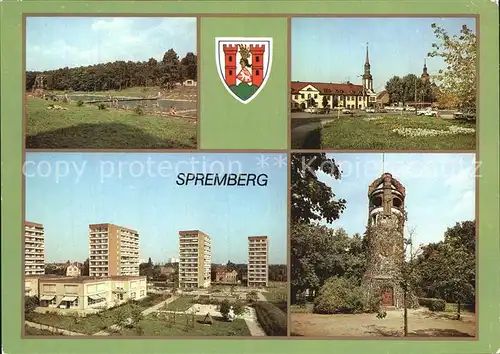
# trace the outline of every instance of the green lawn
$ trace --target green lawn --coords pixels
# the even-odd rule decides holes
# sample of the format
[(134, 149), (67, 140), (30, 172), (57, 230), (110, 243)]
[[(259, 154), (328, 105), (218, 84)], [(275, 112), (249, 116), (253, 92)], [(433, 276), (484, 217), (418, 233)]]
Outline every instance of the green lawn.
[(139, 335), (146, 336), (251, 336), (250, 332), (244, 320), (242, 319), (236, 319), (232, 322), (226, 322), (219, 318), (213, 318), (213, 325), (208, 325), (200, 323), (204, 318), (204, 316), (195, 316), (194, 328), (185, 326), (188, 318), (191, 322), (191, 316), (187, 315), (176, 315), (174, 322), (170, 328), (166, 319), (160, 319), (152, 315), (150, 315), (139, 322), (140, 333), (137, 329), (131, 328), (123, 328), (117, 333), (111, 335), (130, 336), (135, 336)]
[(474, 123), (433, 117), (407, 116), (383, 116), (383, 119), (367, 121), (360, 117), (342, 117), (326, 124), (321, 131), (321, 148), (356, 149), (407, 149), (429, 150), (452, 149), (476, 150), (476, 134), (463, 134), (442, 136), (408, 137), (402, 136), (391, 130), (402, 128), (445, 130), (452, 126), (457, 126), (467, 128), (476, 128)]
[(54, 333), (50, 331), (36, 328), (25, 325), (25, 335), (28, 336), (62, 336), (62, 334), (58, 333)]
[[(83, 317), (76, 318), (70, 315), (65, 316), (51, 313), (46, 314), (34, 312), (30, 313), (27, 320), (37, 323), (86, 334), (93, 334), (100, 331), (105, 330), (116, 322), (115, 318), (117, 312), (122, 311), (126, 311), (130, 309), (132, 305), (131, 303), (127, 303), (121, 306), (105, 310), (98, 314), (94, 314)], [(143, 310), (156, 304), (163, 300), (162, 296), (156, 295), (149, 297), (135, 303), (139, 308)]]
[(190, 295), (185, 295), (187, 296), (182, 296), (171, 302), (171, 303), (167, 304), (166, 310), (182, 312), (187, 310), (193, 306), (194, 305), (193, 300), (194, 300), (196, 296)]
[(131, 149), (183, 148), (195, 149), (197, 140), (197, 125), (191, 121), (178, 118), (173, 118), (148, 115), (139, 115), (132, 111), (121, 110), (112, 108), (100, 110), (94, 105), (85, 105), (78, 107), (75, 102), (66, 103), (56, 102), (67, 110), (48, 110), (47, 106), (53, 102), (35, 98), (27, 98), (26, 148), (85, 148), (102, 149), (107, 148), (122, 149), (126, 148)]

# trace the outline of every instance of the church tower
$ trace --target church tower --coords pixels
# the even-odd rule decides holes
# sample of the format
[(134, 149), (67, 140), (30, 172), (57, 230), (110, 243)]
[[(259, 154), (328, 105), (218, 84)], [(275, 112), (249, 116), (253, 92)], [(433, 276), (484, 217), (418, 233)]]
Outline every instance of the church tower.
[(366, 54), (364, 68), (364, 73), (362, 77), (363, 81), (363, 86), (366, 90), (373, 91), (373, 80), (370, 69), (369, 55), (368, 48), (368, 44), (367, 42), (366, 50)]
[(367, 254), (367, 268), (363, 278), (363, 283), (367, 290), (367, 295), (374, 299), (379, 299), (381, 306), (387, 308), (399, 308), (403, 306), (403, 294), (399, 284), (402, 267), (405, 259), (404, 250), (404, 226), (405, 218), (404, 205), (406, 194), (404, 186), (389, 173), (384, 173), (371, 184), (368, 189), (369, 211), (366, 238)]
[(421, 80), (424, 82), (429, 81), (430, 77), (430, 75), (428, 73), (426, 64), (426, 60), (424, 58), (424, 64), (423, 71), (421, 75)]

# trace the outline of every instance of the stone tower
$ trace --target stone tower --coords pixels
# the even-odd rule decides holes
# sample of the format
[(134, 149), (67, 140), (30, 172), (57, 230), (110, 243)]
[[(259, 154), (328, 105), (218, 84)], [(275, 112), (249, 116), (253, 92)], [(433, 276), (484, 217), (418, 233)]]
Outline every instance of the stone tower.
[(373, 91), (373, 78), (371, 74), (369, 56), (368, 48), (368, 44), (367, 43), (366, 50), (366, 54), (364, 68), (364, 73), (362, 77), (363, 83), (364, 88), (369, 91)]
[(406, 193), (402, 184), (389, 173), (384, 173), (381, 177), (377, 178), (369, 187), (368, 191), (369, 205), (368, 225), (366, 237), (367, 255), (367, 269), (363, 279), (364, 284), (368, 290), (368, 294), (373, 298), (379, 298), (382, 306), (386, 308), (391, 307), (399, 308), (403, 306), (403, 295), (399, 283), (401, 270), (404, 260), (404, 224), (405, 218), (404, 205)]

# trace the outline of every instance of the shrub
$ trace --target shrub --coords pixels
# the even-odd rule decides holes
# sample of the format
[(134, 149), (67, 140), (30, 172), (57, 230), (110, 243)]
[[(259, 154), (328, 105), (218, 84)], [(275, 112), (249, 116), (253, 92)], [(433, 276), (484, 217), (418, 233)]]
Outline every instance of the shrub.
[(256, 312), (256, 316), (259, 323), (265, 332), (269, 336), (287, 336), (287, 317), (285, 313), (271, 303), (267, 302), (255, 302), (254, 307)]
[(246, 300), (250, 302), (254, 302), (258, 301), (258, 295), (256, 291), (252, 291), (246, 294)]
[(307, 303), (307, 297), (305, 293), (305, 292), (302, 291), (298, 293), (296, 300), (296, 304), (300, 306), (301, 307), (305, 307)]
[(242, 301), (238, 301), (233, 304), (233, 310), (235, 315), (240, 316), (238, 315), (242, 315), (246, 312), (246, 308), (245, 303), (241, 302)]
[(418, 301), (419, 305), (427, 307), (430, 311), (444, 311), (446, 306), (446, 302), (445, 301), (441, 299), (431, 298), (419, 298)]
[(98, 103), (98, 109), (100, 110), (104, 110), (106, 109), (106, 105), (104, 103), (100, 103), (99, 105)]
[(138, 105), (138, 107), (137, 105), (134, 109), (134, 112), (138, 115), (144, 115), (144, 111), (143, 107)]
[(76, 103), (77, 106), (79, 107), (83, 106), (84, 102), (82, 100), (78, 100)]
[(220, 305), (219, 308), (219, 312), (222, 314), (223, 318), (227, 320), (231, 306), (228, 300), (223, 300)]
[(318, 296), (314, 302), (313, 312), (323, 314), (349, 313), (349, 314), (362, 312), (364, 308), (363, 293), (362, 288), (356, 284), (353, 280), (346, 278), (333, 277), (328, 279), (320, 290)]

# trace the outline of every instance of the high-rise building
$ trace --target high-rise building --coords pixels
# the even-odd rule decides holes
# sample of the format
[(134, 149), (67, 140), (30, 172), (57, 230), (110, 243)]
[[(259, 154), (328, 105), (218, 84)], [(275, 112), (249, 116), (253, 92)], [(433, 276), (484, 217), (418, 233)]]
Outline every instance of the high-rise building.
[(27, 221), (25, 222), (24, 259), (24, 267), (25, 275), (41, 275), (45, 274), (44, 240), (45, 233), (44, 230), (44, 225)]
[(93, 224), (89, 225), (90, 256), (89, 259), (89, 275), (98, 277), (119, 276), (139, 276), (139, 235), (137, 231), (111, 224), (105, 223), (101, 224)]
[(248, 239), (248, 277), (247, 281), (249, 287), (268, 287), (268, 240), (267, 236), (250, 236)]
[(184, 288), (206, 288), (210, 286), (211, 282), (211, 237), (198, 230), (187, 230), (185, 231), (179, 231), (179, 287)]

